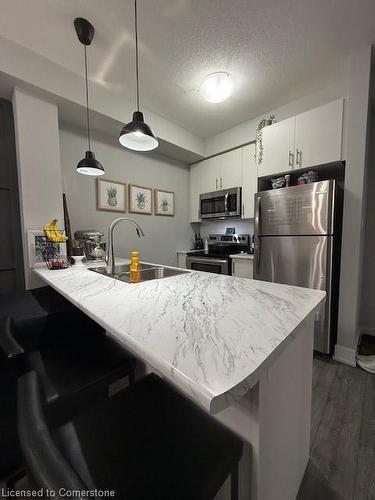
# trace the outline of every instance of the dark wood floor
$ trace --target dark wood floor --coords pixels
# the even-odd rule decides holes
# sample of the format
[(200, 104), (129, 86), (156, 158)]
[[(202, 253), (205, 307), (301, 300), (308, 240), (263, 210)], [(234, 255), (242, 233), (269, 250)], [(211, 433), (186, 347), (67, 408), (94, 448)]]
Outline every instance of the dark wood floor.
[(323, 358), (315, 357), (314, 362), (311, 437), (311, 458), (297, 500), (375, 500), (375, 375), (368, 374), (359, 368), (354, 368)]

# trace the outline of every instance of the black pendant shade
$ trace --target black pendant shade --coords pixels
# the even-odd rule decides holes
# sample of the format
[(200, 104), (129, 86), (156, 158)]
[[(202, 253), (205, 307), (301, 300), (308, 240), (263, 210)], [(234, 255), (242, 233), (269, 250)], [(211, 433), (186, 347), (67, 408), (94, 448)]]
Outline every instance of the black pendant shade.
[(121, 131), (119, 138), (120, 143), (127, 148), (138, 151), (147, 151), (155, 149), (158, 145), (158, 142), (149, 126), (144, 121), (143, 113), (139, 111), (135, 111), (133, 114), (133, 120), (124, 126)]
[(85, 157), (78, 163), (77, 167), (77, 171), (82, 174), (86, 175), (95, 176), (99, 176), (105, 174), (104, 169), (100, 162), (95, 159), (95, 154), (91, 151), (86, 151)]
[(132, 150), (139, 151), (149, 151), (158, 147), (158, 141), (155, 137), (149, 125), (147, 125), (144, 121), (143, 113), (139, 111), (139, 62), (138, 39), (138, 28), (137, 5), (137, 0), (134, 0), (134, 10), (135, 18), (134, 16), (135, 34), (135, 60), (136, 82), (136, 109), (138, 110), (133, 113), (133, 120), (124, 126), (121, 131), (119, 138), (120, 144)]
[(88, 147), (88, 151), (86, 151), (85, 158), (80, 160), (76, 168), (79, 173), (91, 176), (100, 176), (104, 174), (104, 169), (100, 162), (95, 159), (95, 155), (91, 150), (90, 124), (89, 103), (88, 78), (87, 65), (87, 56), (86, 47), (90, 45), (93, 39), (95, 31), (94, 28), (90, 22), (83, 18), (76, 18), (74, 21), (74, 25), (78, 39), (84, 47), (85, 78), (86, 106), (87, 133)]

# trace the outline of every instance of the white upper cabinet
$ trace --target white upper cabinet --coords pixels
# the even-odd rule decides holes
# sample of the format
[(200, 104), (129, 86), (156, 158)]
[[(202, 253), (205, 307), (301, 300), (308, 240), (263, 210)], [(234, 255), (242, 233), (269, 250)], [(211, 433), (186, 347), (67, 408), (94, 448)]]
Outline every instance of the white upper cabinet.
[(255, 145), (251, 144), (241, 148), (242, 162), (242, 218), (254, 218), (254, 195), (257, 191), (257, 167), (254, 156), (255, 152)]
[(262, 131), (263, 153), (262, 163), (258, 168), (258, 176), (264, 176), (271, 175), (280, 172), (291, 170), (293, 167), (294, 141), (295, 133), (295, 117), (293, 117), (265, 127)]
[(199, 197), (202, 192), (202, 180), (201, 171), (202, 173), (201, 163), (190, 166), (190, 222), (200, 222), (200, 215), (199, 210), (200, 208)]
[(215, 162), (217, 166), (218, 180), (218, 189), (226, 189), (236, 187), (240, 187), (242, 182), (242, 156), (241, 149), (236, 149), (220, 155), (211, 159), (216, 161)]
[(278, 174), (295, 169), (307, 168), (341, 160), (342, 156), (343, 116), (343, 98), (298, 115), (263, 128), (262, 132), (263, 150), (263, 159), (261, 165), (258, 165), (258, 177)]
[(341, 99), (296, 116), (295, 141), (295, 163), (294, 168), (299, 169), (342, 160), (342, 139), (343, 117), (343, 100)]
[(217, 157), (213, 157), (206, 160), (200, 163), (202, 171), (201, 172), (203, 189), (202, 193), (207, 193), (212, 192), (218, 190), (220, 175), (220, 171), (219, 167), (217, 163)]

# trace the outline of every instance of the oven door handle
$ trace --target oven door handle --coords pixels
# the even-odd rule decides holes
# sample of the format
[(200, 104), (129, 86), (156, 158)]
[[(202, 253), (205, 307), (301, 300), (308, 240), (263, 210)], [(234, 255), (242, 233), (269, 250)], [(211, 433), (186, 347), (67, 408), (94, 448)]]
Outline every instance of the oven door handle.
[(224, 264), (228, 262), (228, 260), (226, 259), (217, 259), (208, 257), (206, 258), (201, 258), (190, 256), (188, 256), (187, 259), (188, 262), (208, 263), (219, 264)]

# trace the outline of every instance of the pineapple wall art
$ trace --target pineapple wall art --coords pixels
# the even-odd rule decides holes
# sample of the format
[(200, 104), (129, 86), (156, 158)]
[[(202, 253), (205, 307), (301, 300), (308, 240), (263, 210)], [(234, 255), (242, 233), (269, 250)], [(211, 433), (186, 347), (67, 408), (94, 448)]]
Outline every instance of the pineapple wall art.
[(152, 214), (152, 188), (145, 187), (132, 184), (129, 184), (129, 212), (150, 215)]
[(175, 197), (174, 192), (156, 189), (154, 189), (155, 214), (155, 215), (174, 216), (175, 206)]
[(124, 183), (107, 179), (100, 179), (96, 179), (97, 187), (97, 210), (111, 211), (120, 212), (126, 212), (126, 183)]
[(167, 190), (153, 188), (102, 178), (96, 178), (96, 206), (97, 210), (113, 212), (124, 212), (128, 211), (132, 213), (150, 215), (154, 214), (158, 216), (175, 216), (175, 193)]

